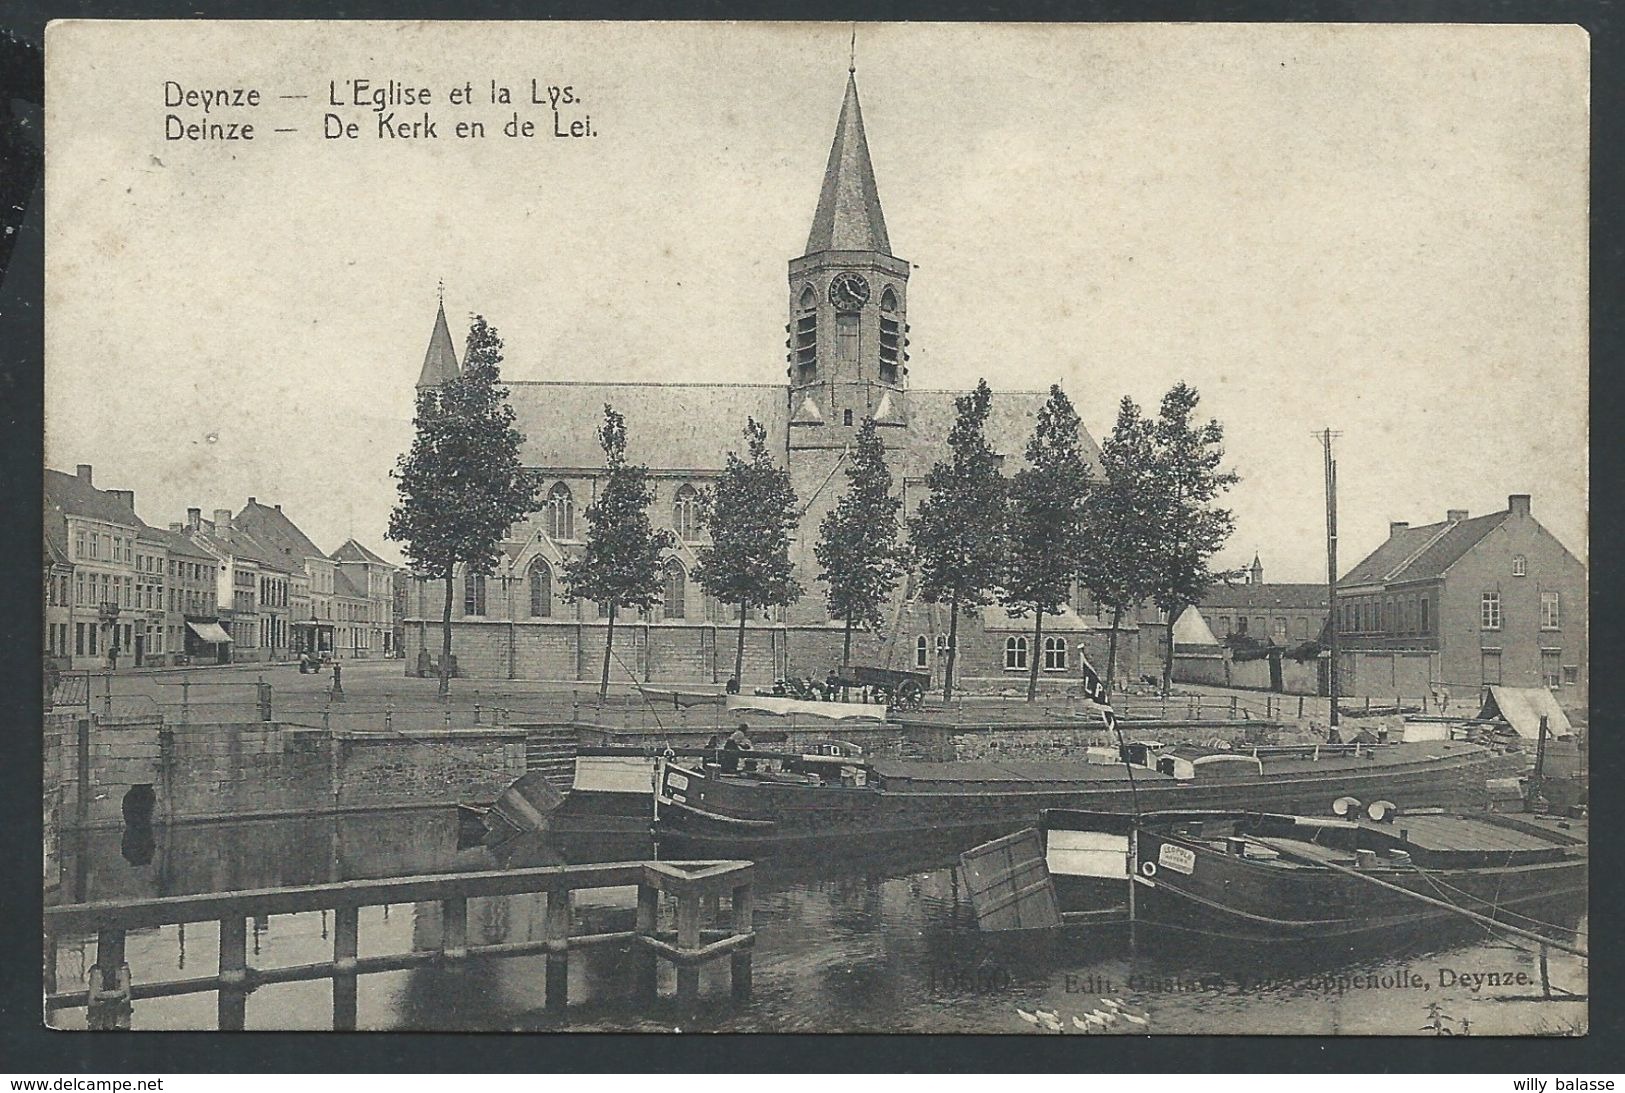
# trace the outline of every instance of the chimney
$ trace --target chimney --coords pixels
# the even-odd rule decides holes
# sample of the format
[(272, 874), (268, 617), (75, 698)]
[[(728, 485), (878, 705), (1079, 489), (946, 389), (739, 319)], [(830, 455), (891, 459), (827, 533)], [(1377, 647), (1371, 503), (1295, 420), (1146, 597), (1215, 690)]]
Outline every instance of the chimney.
[(201, 520), (201, 512), (200, 508), (190, 506), (187, 510), (187, 526), (189, 530), (196, 531), (200, 530)]
[(1513, 494), (1508, 496), (1508, 508), (1511, 513), (1520, 517), (1528, 517), (1531, 512), (1531, 494)]
[(247, 500), (248, 506), (254, 506), (256, 503), (256, 497), (250, 496)]
[(133, 512), (134, 510), (134, 494), (133, 490), (116, 489), (105, 491), (111, 496), (119, 500)]
[(216, 509), (214, 512), (214, 519), (215, 531), (220, 532), (230, 529), (232, 515), (230, 509)]
[(1464, 509), (1451, 509), (1447, 511), (1447, 522), (1452, 523), (1458, 523), (1469, 519), (1469, 511)]
[(93, 486), (93, 472), (92, 465), (86, 464), (80, 464), (76, 466), (76, 477), (88, 486)]
[(273, 506), (276, 512), (281, 513), (282, 507), (279, 502)]
[(1391, 521), (1389, 534), (1391, 538), (1409, 529), (1410, 524), (1406, 521)]
[(180, 522), (170, 522), (167, 527), (171, 532), (178, 533), (182, 532), (185, 526)]

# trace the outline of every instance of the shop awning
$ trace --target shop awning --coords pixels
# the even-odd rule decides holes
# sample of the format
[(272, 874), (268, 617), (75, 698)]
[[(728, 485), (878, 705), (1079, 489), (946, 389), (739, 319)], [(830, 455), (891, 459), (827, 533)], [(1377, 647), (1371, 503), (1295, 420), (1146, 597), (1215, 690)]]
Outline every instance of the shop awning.
[(200, 640), (206, 643), (228, 643), (232, 640), (228, 633), (217, 623), (211, 622), (196, 622), (188, 621), (187, 626)]

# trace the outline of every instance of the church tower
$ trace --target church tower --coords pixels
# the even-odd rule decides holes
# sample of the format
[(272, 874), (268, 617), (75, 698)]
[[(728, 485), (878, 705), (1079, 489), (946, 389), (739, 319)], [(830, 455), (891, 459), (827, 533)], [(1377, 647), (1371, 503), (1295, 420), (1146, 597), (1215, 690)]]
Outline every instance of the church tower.
[(458, 378), (460, 371), (442, 300), (439, 307), (424, 361), (416, 387), (420, 391), (426, 388), (437, 388), (444, 383)]
[(907, 442), (907, 312), (908, 262), (893, 255), (878, 194), (853, 73), (851, 69), (805, 251), (788, 265), (788, 466), (804, 512), (791, 556), (807, 593), (788, 613), (791, 622), (821, 621), (826, 617), (813, 549), (822, 518), (847, 486), (841, 470), (865, 417), (876, 420), (894, 475), (894, 489), (902, 489), (902, 455)]
[[(891, 252), (864, 130), (855, 77), (850, 73), (805, 253), (789, 262), (788, 376), (791, 394), (790, 449), (845, 448), (866, 416), (873, 416), (880, 427), (906, 426), (907, 328), (906, 318), (908, 263)], [(888, 437), (888, 447), (902, 442)]]

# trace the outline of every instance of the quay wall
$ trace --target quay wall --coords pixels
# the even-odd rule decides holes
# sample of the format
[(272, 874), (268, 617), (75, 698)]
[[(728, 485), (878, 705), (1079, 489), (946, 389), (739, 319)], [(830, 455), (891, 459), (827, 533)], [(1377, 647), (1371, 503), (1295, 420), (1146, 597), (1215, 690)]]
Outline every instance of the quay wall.
[(60, 717), (47, 720), (45, 735), (44, 789), (57, 803), (57, 827), (122, 827), (127, 821), (164, 823), (439, 806), (491, 798), (527, 768), (525, 730), (489, 727), (395, 733), (338, 732), (262, 721), (177, 725), (156, 720), (134, 723)]

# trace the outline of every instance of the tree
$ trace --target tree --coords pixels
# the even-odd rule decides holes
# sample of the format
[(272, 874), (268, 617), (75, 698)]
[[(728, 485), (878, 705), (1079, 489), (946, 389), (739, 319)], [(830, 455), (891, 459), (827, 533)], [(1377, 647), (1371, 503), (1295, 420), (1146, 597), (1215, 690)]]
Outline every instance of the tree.
[(1210, 563), (1234, 530), (1234, 515), (1214, 502), (1240, 478), (1236, 473), (1219, 469), (1223, 459), (1223, 426), (1214, 419), (1198, 425), (1193, 420), (1200, 394), (1182, 381), (1164, 395), (1153, 430), (1160, 495), (1162, 543), (1151, 570), (1154, 601), (1166, 614), (1170, 630), (1162, 673), (1162, 692), (1170, 691), (1173, 656), (1172, 626), (1181, 611), (1199, 600), (1222, 574), (1211, 570)]
[(911, 544), (919, 569), (921, 597), (928, 603), (947, 602), (950, 610), (948, 660), (944, 675), (944, 701), (950, 700), (957, 653), (958, 616), (990, 602), (1001, 575), (1006, 484), (999, 471), (999, 459), (988, 444), (984, 430), (991, 407), (991, 391), (984, 378), (973, 392), (956, 399), (957, 417), (948, 437), (949, 456), (932, 467), (925, 480), (929, 493), (909, 522)]
[(563, 572), (567, 596), (572, 600), (589, 599), (609, 608), (599, 699), (607, 697), (615, 624), (619, 607), (651, 608), (661, 600), (661, 555), (675, 543), (670, 531), (654, 529), (646, 512), (654, 497), (645, 465), (626, 462), (626, 429), (623, 416), (606, 403), (598, 438), (605, 454), (606, 472), (602, 491), (584, 513), (588, 528), (584, 553), (566, 562)]
[(1101, 445), (1101, 474), (1084, 501), (1083, 544), (1077, 576), (1080, 584), (1088, 590), (1096, 602), (1111, 611), (1111, 628), (1104, 685), (1109, 698), (1114, 681), (1120, 625), (1124, 613), (1150, 598), (1153, 592), (1151, 575), (1164, 534), (1153, 427), (1130, 397), (1122, 398), (1113, 431)]
[(1031, 612), (1034, 618), (1027, 701), (1036, 700), (1044, 616), (1057, 613), (1068, 600), (1083, 548), (1083, 507), (1093, 476), (1080, 448), (1080, 423), (1075, 409), (1059, 385), (1051, 385), (1048, 399), (1039, 411), (1034, 433), (1026, 445), (1026, 465), (1011, 482), (1004, 573), (999, 598), (1012, 616), (1020, 618)]
[(850, 664), (852, 634), (855, 623), (879, 626), (881, 608), (889, 598), (903, 572), (903, 552), (898, 541), (900, 499), (891, 495), (892, 476), (885, 462), (885, 451), (873, 419), (866, 418), (859, 430), (856, 447), (845, 471), (849, 487), (822, 521), (815, 554), (820, 567), (819, 578), (827, 584), (826, 601), (831, 617), (844, 620), (843, 664)]
[(746, 619), (751, 607), (785, 606), (799, 598), (802, 590), (792, 573), (789, 551), (790, 537), (799, 520), (798, 501), (788, 471), (774, 464), (768, 451), (765, 428), (752, 418), (745, 425), (746, 456), (730, 450), (723, 472), (714, 489), (702, 495), (701, 521), (711, 534), (712, 542), (698, 549), (694, 578), (712, 597), (740, 607), (734, 682), (742, 682)]
[(386, 537), (403, 545), (403, 553), (415, 570), (445, 582), (439, 695), (449, 694), (454, 572), (462, 564), (467, 578), (489, 575), (494, 569), (499, 547), (512, 526), (539, 507), (536, 482), (519, 461), (525, 438), (514, 426), (514, 413), (500, 380), (503, 341), (482, 316), (473, 316), (466, 344), (464, 368), (458, 378), (418, 393), (412, 448), (399, 458), (393, 472), (399, 499), (390, 516)]

